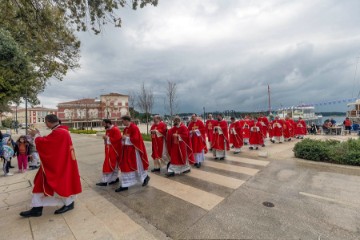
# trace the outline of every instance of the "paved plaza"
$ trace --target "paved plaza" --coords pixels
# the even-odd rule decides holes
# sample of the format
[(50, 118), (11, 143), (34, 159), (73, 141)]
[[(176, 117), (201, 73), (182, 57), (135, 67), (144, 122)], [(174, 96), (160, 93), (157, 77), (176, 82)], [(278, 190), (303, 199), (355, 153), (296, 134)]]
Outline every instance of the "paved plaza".
[[(259, 151), (251, 151), (244, 147), (243, 152), (237, 155), (229, 153), (225, 161), (216, 161), (207, 153), (205, 162), (200, 169), (193, 168), (189, 174), (168, 178), (164, 177), (165, 167), (160, 174), (150, 174), (151, 179), (147, 187), (138, 186), (132, 187), (126, 192), (114, 193), (116, 186), (100, 187), (94, 184), (100, 180), (104, 151), (103, 141), (101, 136), (72, 134), (82, 179), (83, 193), (79, 195), (75, 203), (75, 209), (62, 215), (53, 215), (57, 207), (44, 208), (43, 216), (36, 218), (21, 218), (18, 213), (30, 208), (32, 181), (36, 171), (29, 171), (24, 174), (16, 173), (10, 177), (0, 177), (0, 239), (225, 239), (360, 239), (360, 168), (305, 161), (293, 157), (292, 147), (298, 140), (281, 144), (273, 144), (266, 142), (267, 146)], [(348, 136), (326, 136), (327, 138), (344, 139)], [(146, 143), (150, 160), (151, 143)], [(323, 136), (309, 136), (313, 138), (326, 138)]]

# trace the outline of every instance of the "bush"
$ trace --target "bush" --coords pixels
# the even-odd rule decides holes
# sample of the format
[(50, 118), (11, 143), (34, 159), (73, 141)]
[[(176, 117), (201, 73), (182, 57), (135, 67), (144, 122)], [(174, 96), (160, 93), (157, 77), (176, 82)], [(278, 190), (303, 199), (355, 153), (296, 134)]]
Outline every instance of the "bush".
[(72, 128), (68, 130), (72, 133), (81, 134), (95, 134), (99, 131), (93, 130), (82, 130), (72, 129)]
[(327, 140), (325, 141), (308, 139), (304, 139), (303, 141), (296, 144), (293, 150), (296, 157), (309, 160), (318, 161), (322, 161), (340, 164), (355, 165), (360, 165), (360, 139), (350, 139), (344, 142), (333, 140)]

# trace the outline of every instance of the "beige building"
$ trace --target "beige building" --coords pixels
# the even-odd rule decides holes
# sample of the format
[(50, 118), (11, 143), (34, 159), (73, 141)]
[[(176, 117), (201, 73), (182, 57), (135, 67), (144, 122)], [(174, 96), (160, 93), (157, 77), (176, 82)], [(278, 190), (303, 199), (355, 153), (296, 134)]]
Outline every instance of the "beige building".
[[(31, 107), (33, 108), (28, 108), (27, 114), (28, 122), (29, 125), (33, 125), (35, 127), (45, 122), (45, 116), (49, 114), (57, 114), (57, 109), (46, 108), (42, 107)], [(17, 111), (17, 115), (18, 123), (21, 124), (25, 124), (25, 108), (18, 108)], [(13, 114), (13, 118), (15, 121), (15, 113), (13, 110), (12, 116)]]

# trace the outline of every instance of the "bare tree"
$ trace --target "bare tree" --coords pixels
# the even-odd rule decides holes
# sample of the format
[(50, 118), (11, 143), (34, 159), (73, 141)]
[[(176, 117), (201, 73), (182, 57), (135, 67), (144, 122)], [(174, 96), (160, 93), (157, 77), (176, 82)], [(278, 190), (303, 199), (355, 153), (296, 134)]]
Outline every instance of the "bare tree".
[(145, 86), (144, 82), (143, 82), (139, 93), (137, 97), (137, 104), (140, 109), (145, 113), (146, 117), (147, 130), (147, 134), (148, 134), (149, 122), (149, 116), (152, 110), (154, 103), (154, 99), (153, 90), (150, 88), (145, 88)]
[(177, 93), (176, 95), (177, 86), (175, 82), (172, 82), (168, 80), (167, 82), (166, 93), (167, 101), (167, 105), (166, 107), (169, 112), (171, 119), (176, 112), (178, 107), (177, 100)]

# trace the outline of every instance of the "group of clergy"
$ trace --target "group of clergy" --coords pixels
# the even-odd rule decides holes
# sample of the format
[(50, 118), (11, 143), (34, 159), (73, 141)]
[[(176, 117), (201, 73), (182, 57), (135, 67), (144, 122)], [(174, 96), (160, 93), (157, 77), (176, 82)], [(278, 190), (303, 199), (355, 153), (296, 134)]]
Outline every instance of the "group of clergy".
[[(213, 119), (210, 113), (205, 124), (196, 114), (193, 114), (189, 123), (185, 125), (178, 116), (174, 117), (172, 127), (168, 129), (167, 124), (162, 121), (160, 116), (157, 115), (153, 117), (153, 124), (150, 129), (152, 144), (152, 152), (151, 156), (154, 161), (154, 167), (151, 171), (160, 173), (162, 163), (167, 166), (166, 176), (170, 177), (176, 174), (187, 173), (191, 171), (191, 165), (200, 168), (205, 159), (205, 155), (208, 151), (212, 152), (215, 160), (224, 160), (227, 152), (232, 148), (235, 154), (240, 153), (241, 149), (244, 145), (249, 145), (250, 150), (257, 150), (261, 147), (265, 147), (264, 141), (268, 136), (271, 142), (276, 143), (280, 143), (284, 141), (290, 141), (292, 137), (303, 138), (307, 131), (306, 123), (302, 119), (298, 119), (296, 122), (290, 118), (280, 119), (277, 116), (273, 121), (269, 121), (267, 117), (261, 115), (257, 118), (246, 117), (238, 121), (231, 117), (230, 126), (220, 113)], [(136, 124), (132, 123), (130, 118), (126, 116), (122, 118), (125, 128), (122, 135), (118, 128), (112, 124), (110, 120), (104, 119), (103, 124), (106, 129), (106, 135), (104, 136), (105, 152), (105, 159), (103, 165), (103, 172), (102, 181), (96, 184), (99, 186), (105, 186), (115, 184), (121, 182), (119, 186), (115, 191), (117, 192), (126, 190), (131, 186), (139, 182), (146, 186), (150, 178), (147, 173), (149, 164), (144, 143), (140, 132)], [(119, 181), (119, 170), (121, 173), (121, 181)]]
[(169, 177), (177, 174), (190, 172), (190, 166), (192, 163), (195, 167), (200, 168), (202, 163), (205, 159), (205, 155), (209, 150), (212, 151), (215, 160), (225, 160), (227, 150), (234, 149), (234, 154), (240, 153), (241, 149), (244, 145), (249, 145), (249, 150), (257, 150), (261, 147), (265, 147), (264, 141), (269, 136), (271, 143), (281, 143), (284, 141), (289, 141), (293, 138), (303, 138), (307, 131), (307, 127), (305, 121), (300, 118), (296, 121), (288, 117), (281, 119), (277, 117), (270, 122), (266, 116), (260, 115), (257, 119), (247, 116), (243, 119), (237, 121), (232, 116), (230, 125), (223, 118), (222, 114), (218, 114), (215, 121), (210, 113), (205, 124), (196, 114), (193, 114), (190, 121), (187, 126), (182, 122), (180, 117), (173, 118), (173, 126), (169, 129), (159, 116), (154, 116), (154, 122), (151, 128), (152, 150), (152, 157), (154, 161), (154, 168), (151, 172), (160, 172), (162, 163), (168, 162), (166, 175)]

